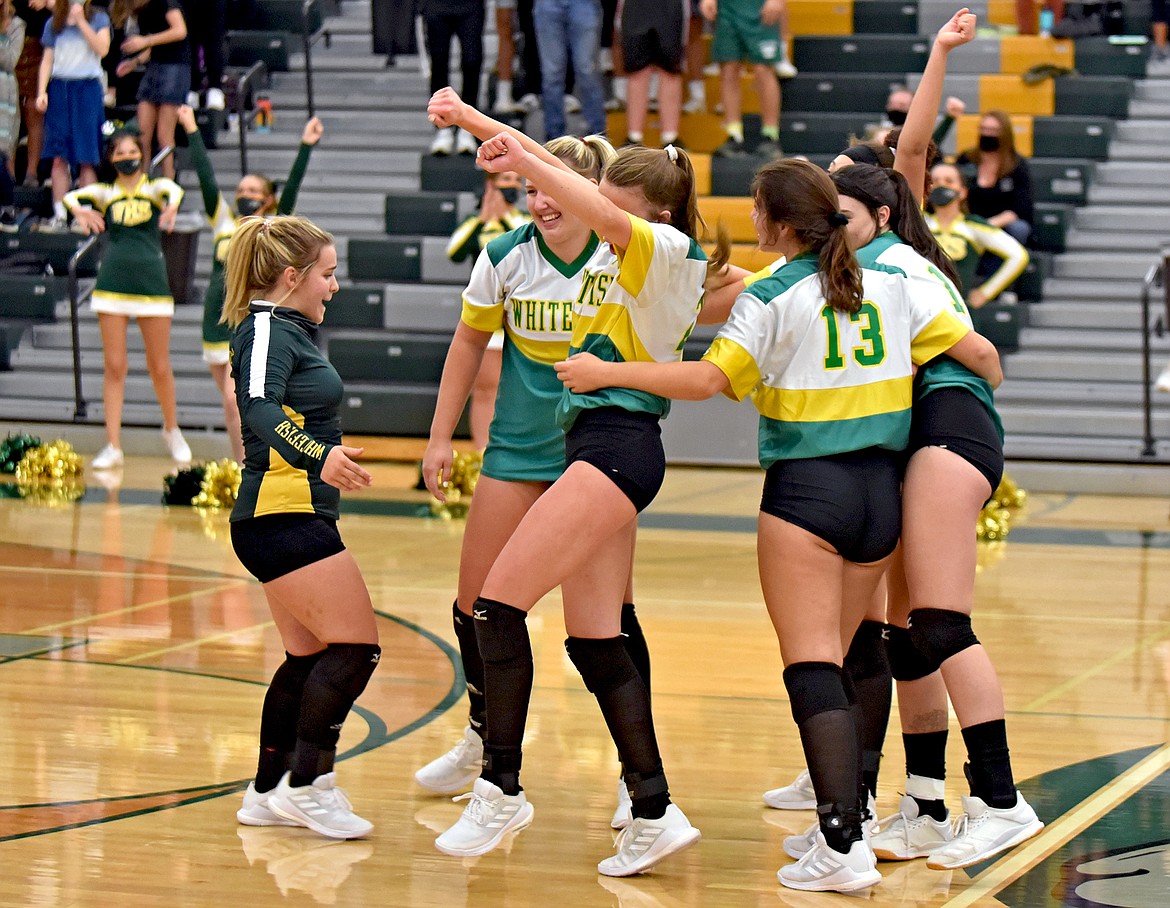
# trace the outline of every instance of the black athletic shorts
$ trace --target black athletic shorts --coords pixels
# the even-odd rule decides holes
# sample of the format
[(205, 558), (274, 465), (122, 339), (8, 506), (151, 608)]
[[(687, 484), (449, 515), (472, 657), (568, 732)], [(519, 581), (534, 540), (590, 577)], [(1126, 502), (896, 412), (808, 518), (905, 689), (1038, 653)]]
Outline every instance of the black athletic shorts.
[(909, 446), (906, 452), (907, 459), (916, 451), (924, 447), (937, 446), (956, 453), (981, 472), (990, 485), (992, 493), (998, 488), (1004, 471), (1003, 445), (992, 416), (974, 394), (957, 387), (943, 387), (932, 391), (914, 403)]
[(243, 566), (263, 584), (346, 550), (334, 520), (317, 514), (297, 513), (280, 513), (231, 522), (231, 535), (233, 547)]
[(785, 520), (810, 532), (829, 543), (847, 561), (863, 564), (879, 561), (894, 551), (901, 532), (901, 459), (898, 453), (876, 448), (819, 458), (777, 461), (767, 470), (760, 508), (763, 513)]
[(687, 35), (687, 0), (625, 0), (621, 26), (621, 47), (625, 72), (634, 73), (648, 66), (656, 66), (669, 73), (680, 73), (685, 52)]
[(633, 412), (614, 407), (583, 410), (565, 436), (566, 465), (581, 461), (596, 467), (614, 482), (640, 512), (651, 503), (661, 487), (665, 473), (665, 457), (662, 445), (659, 417), (650, 413)]

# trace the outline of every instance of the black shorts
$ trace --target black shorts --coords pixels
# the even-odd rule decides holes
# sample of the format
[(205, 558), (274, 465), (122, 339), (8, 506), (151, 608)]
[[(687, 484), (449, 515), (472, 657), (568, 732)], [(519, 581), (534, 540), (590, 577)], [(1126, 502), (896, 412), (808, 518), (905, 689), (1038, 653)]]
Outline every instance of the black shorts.
[(231, 522), (231, 537), (234, 550), (244, 567), (263, 584), (305, 567), (346, 550), (334, 520), (317, 514), (295, 513), (283, 513), (245, 519)]
[(909, 445), (906, 452), (907, 459), (917, 450), (933, 446), (944, 448), (958, 455), (980, 471), (990, 485), (992, 493), (998, 488), (1004, 471), (1003, 445), (994, 421), (981, 401), (973, 394), (959, 387), (943, 387), (932, 391), (914, 403)]
[(687, 38), (687, 0), (625, 0), (621, 26), (621, 46), (624, 66), (627, 72), (634, 73), (648, 66), (656, 66), (668, 73), (681, 73)]
[(829, 543), (846, 560), (860, 564), (876, 562), (891, 554), (897, 545), (901, 529), (900, 458), (897, 453), (875, 448), (819, 458), (777, 461), (767, 470), (760, 508), (763, 513), (785, 520), (810, 532)]
[(665, 457), (662, 444), (659, 417), (653, 414), (634, 412), (614, 407), (583, 410), (566, 434), (566, 465), (579, 461), (593, 465), (614, 482), (640, 513), (651, 503), (661, 487), (665, 473)]

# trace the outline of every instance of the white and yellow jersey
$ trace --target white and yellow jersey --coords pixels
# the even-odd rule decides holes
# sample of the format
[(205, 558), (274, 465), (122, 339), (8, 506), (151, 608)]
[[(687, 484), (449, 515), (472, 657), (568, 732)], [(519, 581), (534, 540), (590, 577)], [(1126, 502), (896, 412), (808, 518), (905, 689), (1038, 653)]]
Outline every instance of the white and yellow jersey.
[(944, 295), (916, 294), (902, 271), (879, 265), (863, 269), (864, 301), (856, 314), (836, 311), (824, 301), (816, 255), (804, 254), (783, 265), (773, 276), (756, 281), (738, 297), (728, 320), (703, 358), (723, 370), (729, 381), (728, 394), (738, 400), (750, 395), (760, 414), (760, 464), (766, 469), (777, 460), (818, 457), (875, 447), (901, 451), (908, 442), (914, 368), (945, 351), (969, 332)]
[(926, 219), (927, 225), (947, 255), (955, 265), (966, 293), (976, 288), (979, 261), (982, 255), (989, 252), (1003, 260), (995, 272), (978, 287), (988, 301), (993, 300), (1015, 281), (1028, 265), (1030, 256), (1026, 248), (1007, 232), (974, 215), (959, 216), (944, 228), (935, 216), (927, 214)]
[[(571, 352), (589, 352), (609, 362), (671, 362), (681, 360), (683, 346), (693, 329), (702, 302), (708, 259), (698, 243), (672, 226), (649, 222), (629, 213), (632, 233), (627, 248), (618, 251), (616, 275), (609, 272), (586, 278), (573, 310), (574, 316)], [(560, 403), (560, 423), (568, 428), (582, 409), (612, 407), (664, 416), (669, 412), (669, 401), (659, 396), (622, 388), (606, 388), (582, 395), (566, 391)]]

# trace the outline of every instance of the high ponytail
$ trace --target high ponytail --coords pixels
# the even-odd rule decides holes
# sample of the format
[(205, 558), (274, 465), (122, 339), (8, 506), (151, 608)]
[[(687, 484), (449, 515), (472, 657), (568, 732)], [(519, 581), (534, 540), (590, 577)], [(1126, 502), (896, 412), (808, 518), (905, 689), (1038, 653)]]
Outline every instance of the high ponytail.
[(251, 217), (242, 219), (230, 243), (226, 266), (226, 295), (220, 322), (234, 328), (247, 317), (251, 302), (263, 292), (276, 285), (285, 269), (291, 267), (302, 273), (307, 272), (317, 261), (323, 248), (334, 245), (334, 237), (305, 218), (294, 216), (280, 216), (271, 218)]
[(599, 183), (604, 169), (616, 155), (614, 148), (603, 135), (591, 135), (583, 138), (564, 136), (553, 139), (545, 143), (544, 148), (580, 175)]

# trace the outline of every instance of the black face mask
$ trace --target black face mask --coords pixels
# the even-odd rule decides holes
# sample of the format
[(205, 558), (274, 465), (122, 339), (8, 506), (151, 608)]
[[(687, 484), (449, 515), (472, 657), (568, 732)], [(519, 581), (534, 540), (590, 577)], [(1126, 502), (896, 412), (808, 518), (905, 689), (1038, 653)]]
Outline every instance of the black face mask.
[(944, 207), (953, 202), (958, 196), (958, 192), (950, 187), (939, 186), (932, 189), (928, 197), (928, 203), (936, 209)]
[(888, 120), (895, 126), (902, 126), (905, 124), (908, 112), (901, 110), (891, 110), (887, 109), (885, 113)]
[(135, 174), (140, 168), (141, 162), (141, 158), (136, 158), (132, 159), (125, 159), (112, 162), (115, 169), (119, 174), (129, 176)]
[(504, 187), (499, 190), (502, 197), (509, 205), (513, 205), (518, 201), (519, 195), (519, 189), (516, 187)]
[(237, 210), (241, 217), (249, 217), (257, 214), (264, 205), (264, 201), (252, 198), (244, 197), (237, 197), (236, 202)]
[(1001, 141), (998, 136), (980, 135), (979, 140), (979, 149), (986, 152), (994, 152), (999, 150), (1001, 146)]

